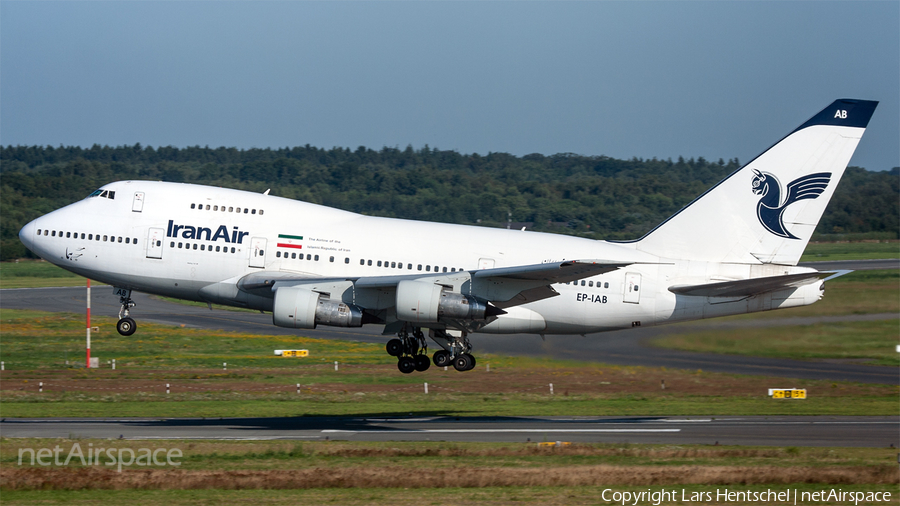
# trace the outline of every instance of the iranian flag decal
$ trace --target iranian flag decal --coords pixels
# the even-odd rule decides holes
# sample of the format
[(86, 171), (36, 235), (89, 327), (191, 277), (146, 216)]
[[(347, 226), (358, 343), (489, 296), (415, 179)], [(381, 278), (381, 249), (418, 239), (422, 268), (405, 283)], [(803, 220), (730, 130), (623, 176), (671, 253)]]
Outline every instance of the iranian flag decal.
[(279, 242), (277, 243), (277, 247), (281, 248), (285, 248), (302, 249), (302, 245), (298, 243), (303, 240), (303, 236), (288, 235), (284, 234), (279, 234), (278, 237)]

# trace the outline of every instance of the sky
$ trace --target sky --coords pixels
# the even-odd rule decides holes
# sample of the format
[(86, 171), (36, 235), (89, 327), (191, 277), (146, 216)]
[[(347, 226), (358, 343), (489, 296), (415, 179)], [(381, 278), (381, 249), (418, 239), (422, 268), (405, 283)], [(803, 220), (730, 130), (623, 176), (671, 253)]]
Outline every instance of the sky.
[(600, 155), (626, 159), (696, 157), (751, 160), (837, 98), (857, 98), (881, 101), (850, 164), (881, 171), (900, 165), (900, 1), (771, 2), (466, 2), (291, 2), (170, 2), (166, 1), (36, 2), (1, 0), (0, 5), (0, 145), (103, 145), (269, 147), (429, 147), (483, 155), (489, 152)]

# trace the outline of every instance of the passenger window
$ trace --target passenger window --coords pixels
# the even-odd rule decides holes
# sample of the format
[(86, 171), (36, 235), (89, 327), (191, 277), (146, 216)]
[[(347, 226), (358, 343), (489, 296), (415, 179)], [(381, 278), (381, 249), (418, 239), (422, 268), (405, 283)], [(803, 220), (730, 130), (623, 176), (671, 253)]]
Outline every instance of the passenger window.
[(241, 208), (240, 207), (236, 207), (235, 210), (236, 213), (240, 213), (241, 212)]
[(365, 261), (364, 259), (360, 259), (360, 265), (363, 265), (364, 267)]
[(395, 268), (396, 266), (396, 262), (391, 262), (391, 268)]
[(456, 272), (456, 268), (451, 268), (451, 272)]
[(426, 271), (430, 272), (431, 271), (431, 267), (430, 265), (426, 265)]
[(41, 229), (37, 229), (37, 235), (41, 235)]
[(407, 270), (411, 270), (413, 269), (413, 265), (411, 264), (412, 263), (408, 264), (407, 268), (409, 269)]
[(171, 242), (170, 243), (170, 247), (175, 247), (175, 242), (173, 241)]
[(69, 232), (67, 232), (66, 235), (67, 238), (70, 238), (71, 237), (71, 233)]
[(449, 272), (448, 271), (447, 267), (443, 267), (442, 272), (447, 273), (445, 272)]
[(120, 235), (117, 239), (118, 244), (123, 242), (123, 239)]
[(423, 268), (422, 264), (418, 264), (417, 269), (418, 271), (422, 271), (423, 269)]
[(218, 252), (220, 251), (220, 246), (216, 246), (215, 251)]
[(382, 266), (382, 261), (378, 260), (380, 261), (377, 261), (377, 266), (380, 267)]
[(203, 244), (200, 245), (200, 250), (203, 251), (205, 251), (205, 245)]
[(183, 243), (181, 242), (178, 243), (178, 247), (179, 249), (183, 248)]
[(593, 287), (593, 281), (589, 281), (588, 284), (589, 287)]
[(195, 209), (196, 208), (196, 204), (194, 203), (191, 204), (191, 209)]
[(196, 250), (198, 249), (198, 245), (195, 243), (194, 245), (193, 243), (193, 248), (191, 249)]
[(281, 257), (281, 252), (279, 251), (276, 252), (276, 257), (279, 258)]
[(132, 244), (137, 245), (138, 241), (137, 237), (132, 239)]
[(251, 213), (252, 214), (256, 214), (256, 209), (253, 209)]
[(218, 206), (216, 205), (213, 206), (213, 211), (218, 211)]
[(210, 210), (211, 207), (208, 203), (206, 206), (206, 210)]
[(291, 253), (291, 257), (292, 259), (296, 259), (296, 253)]
[(228, 210), (228, 212), (233, 212), (233, 207), (229, 207)]
[(329, 260), (329, 261), (333, 263), (335, 258), (336, 257), (331, 256)]
[(604, 283), (604, 288), (609, 288), (609, 283), (607, 282)]
[(55, 237), (56, 235), (56, 231), (54, 231), (56, 230), (52, 231), (52, 236)]
[(157, 247), (161, 246), (161, 240), (157, 240), (156, 245)]
[(582, 285), (580, 286), (585, 286), (586, 284), (587, 283), (583, 280), (581, 280), (580, 284)]
[(93, 234), (88, 234), (88, 240), (93, 240)]
[(260, 210), (259, 213), (259, 215), (263, 215), (264, 211), (262, 210)]
[(372, 260), (368, 260), (367, 263), (368, 266), (372, 266)]
[(48, 231), (46, 230), (44, 230), (44, 236), (47, 236), (48, 235)]
[(235, 253), (235, 249), (233, 246), (231, 249), (231, 253)]
[(345, 264), (349, 264), (350, 259), (348, 257), (346, 258), (345, 259)]
[(249, 210), (246, 208), (244, 208), (244, 214), (247, 214)]
[(81, 233), (81, 239), (85, 239), (85, 234), (83, 233)]
[(108, 238), (107, 234), (106, 236), (105, 234), (103, 237), (103, 242), (107, 242)]

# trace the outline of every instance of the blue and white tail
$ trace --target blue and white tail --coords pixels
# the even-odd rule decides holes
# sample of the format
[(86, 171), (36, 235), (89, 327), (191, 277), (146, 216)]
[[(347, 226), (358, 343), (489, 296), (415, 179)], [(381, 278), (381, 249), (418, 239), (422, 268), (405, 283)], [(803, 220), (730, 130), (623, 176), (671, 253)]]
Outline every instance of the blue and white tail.
[(636, 243), (637, 249), (662, 257), (715, 262), (796, 265), (839, 182), (875, 109), (878, 102), (842, 99), (834, 102), (756, 158), (736, 171), (651, 231)]

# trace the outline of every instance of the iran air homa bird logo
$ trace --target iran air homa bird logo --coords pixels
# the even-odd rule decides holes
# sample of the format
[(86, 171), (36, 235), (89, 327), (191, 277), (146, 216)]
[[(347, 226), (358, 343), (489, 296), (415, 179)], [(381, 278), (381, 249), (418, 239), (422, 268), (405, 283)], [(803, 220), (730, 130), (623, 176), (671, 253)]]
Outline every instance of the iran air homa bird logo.
[(769, 232), (783, 238), (800, 239), (786, 230), (783, 220), (783, 214), (788, 206), (800, 200), (817, 198), (826, 188), (830, 181), (831, 173), (814, 173), (799, 178), (787, 184), (787, 194), (784, 200), (781, 199), (781, 186), (776, 177), (772, 174), (753, 169), (752, 191), (761, 197), (757, 205), (757, 215), (760, 222)]

